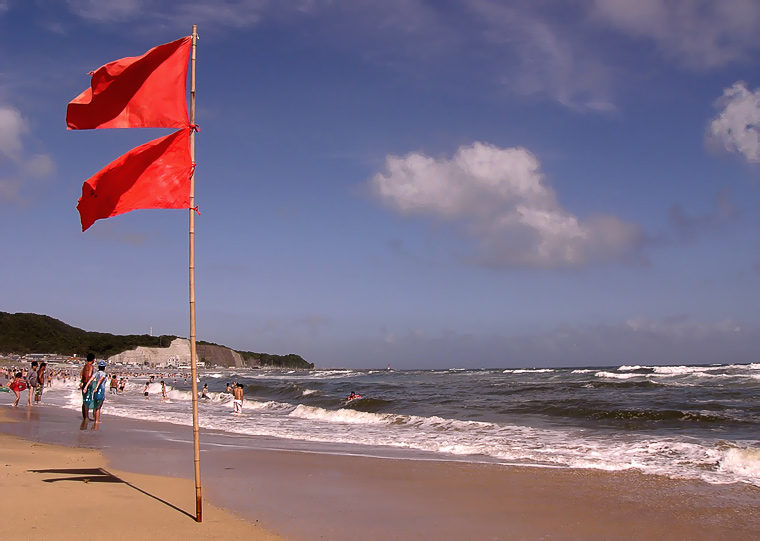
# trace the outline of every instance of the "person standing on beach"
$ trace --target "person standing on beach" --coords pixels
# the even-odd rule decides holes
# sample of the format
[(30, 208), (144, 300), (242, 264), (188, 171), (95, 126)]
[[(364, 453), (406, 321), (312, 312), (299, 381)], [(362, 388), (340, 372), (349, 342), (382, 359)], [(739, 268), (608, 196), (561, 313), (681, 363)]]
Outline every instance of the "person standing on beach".
[(234, 395), (233, 406), (234, 406), (233, 413), (237, 414), (242, 413), (242, 409), (244, 392), (242, 384), (237, 384), (233, 390), (233, 397)]
[(37, 377), (38, 365), (37, 361), (33, 361), (30, 368), (27, 372), (26, 379), (29, 392), (28, 395), (28, 405), (31, 406), (32, 404), (32, 399), (35, 393), (36, 387), (38, 383)]
[(94, 427), (98, 426), (100, 422), (100, 418), (101, 410), (105, 397), (106, 382), (107, 376), (105, 372), (106, 364), (104, 360), (98, 361), (98, 371), (93, 374), (85, 388), (91, 388), (91, 392), (93, 408)]
[(46, 363), (41, 361), (37, 374), (38, 384), (35, 390), (35, 401), (38, 405), (41, 401), (42, 392), (47, 378), (46, 369)]
[(110, 393), (113, 394), (117, 394), (118, 386), (118, 380), (116, 375), (115, 374), (111, 376), (110, 385)]
[(149, 393), (150, 381), (147, 381), (144, 388), (144, 395), (146, 400), (150, 399), (149, 398)]
[(92, 398), (92, 389), (89, 390), (87, 385), (92, 377), (94, 369), (93, 364), (96, 356), (92, 353), (87, 354), (87, 360), (80, 374), (80, 387), (82, 391), (82, 415), (83, 421), (89, 420), (89, 411)]

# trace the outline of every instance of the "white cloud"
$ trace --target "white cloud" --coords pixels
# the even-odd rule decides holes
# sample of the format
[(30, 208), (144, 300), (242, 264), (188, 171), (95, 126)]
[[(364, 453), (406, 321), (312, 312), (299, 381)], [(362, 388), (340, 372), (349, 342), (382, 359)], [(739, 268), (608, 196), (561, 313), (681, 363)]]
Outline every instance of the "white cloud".
[(651, 40), (666, 57), (692, 69), (698, 69), (719, 67), (744, 58), (749, 52), (758, 48), (757, 34), (760, 29), (760, 2), (752, 0), (593, 0), (592, 13), (599, 22), (613, 27), (631, 36)]
[(29, 133), (28, 123), (17, 109), (6, 105), (0, 105), (0, 172), (3, 176), (0, 180), (0, 201), (19, 203), (24, 201), (22, 194), (24, 187), (28, 186), (28, 181), (48, 177), (53, 173), (55, 166), (50, 156), (45, 154), (36, 154), (29, 157), (24, 144), (24, 136)]
[(760, 89), (756, 89), (754, 92), (748, 89), (745, 83), (740, 81), (736, 83), (730, 88), (724, 90), (723, 96), (716, 101), (716, 106), (719, 110), (719, 115), (710, 122), (707, 135), (708, 142), (717, 142), (728, 151), (741, 153), (749, 163), (760, 163)]
[(27, 122), (22, 117), (19, 111), (11, 107), (5, 106), (0, 106), (0, 156), (15, 161), (19, 159), (23, 148), (22, 139), (22, 135), (28, 132)]
[(601, 215), (590, 217), (584, 221), (561, 207), (552, 188), (547, 184), (536, 156), (523, 148), (501, 148), (478, 142), (460, 148), (451, 160), (437, 160), (420, 153), (411, 153), (403, 157), (389, 156), (386, 160), (386, 172), (375, 175), (369, 182), (372, 193), (386, 206), (404, 215), (428, 216), (436, 220), (455, 224), (464, 235), (474, 241), (473, 253), (467, 256), (473, 263), (498, 267), (577, 267), (600, 261), (629, 261), (637, 258), (643, 235), (639, 227), (612, 216)]

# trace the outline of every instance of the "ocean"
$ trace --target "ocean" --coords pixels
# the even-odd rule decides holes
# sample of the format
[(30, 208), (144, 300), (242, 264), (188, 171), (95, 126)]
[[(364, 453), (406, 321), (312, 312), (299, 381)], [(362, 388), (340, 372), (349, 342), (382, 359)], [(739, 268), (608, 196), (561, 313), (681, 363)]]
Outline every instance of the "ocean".
[[(232, 369), (199, 371), (199, 389), (207, 382), (212, 399), (199, 401), (201, 435), (213, 432), (215, 442), (236, 447), (265, 441), (268, 448), (294, 449), (389, 458), (500, 463), (540, 467), (630, 470), (673, 478), (699, 479), (712, 484), (745, 483), (760, 486), (760, 363), (704, 366), (635, 366), (528, 369), (369, 370), (342, 369), (301, 371)], [(142, 394), (148, 376), (132, 375), (124, 394), (106, 396), (103, 414), (191, 426), (191, 382), (156, 371), (148, 400)], [(82, 399), (75, 382), (57, 382), (43, 394), (43, 403), (79, 411)], [(232, 381), (245, 385), (243, 415), (232, 415), (232, 396), (223, 391)], [(169, 401), (160, 400), (160, 381), (166, 382)], [(362, 397), (346, 404), (345, 397), (353, 391)]]

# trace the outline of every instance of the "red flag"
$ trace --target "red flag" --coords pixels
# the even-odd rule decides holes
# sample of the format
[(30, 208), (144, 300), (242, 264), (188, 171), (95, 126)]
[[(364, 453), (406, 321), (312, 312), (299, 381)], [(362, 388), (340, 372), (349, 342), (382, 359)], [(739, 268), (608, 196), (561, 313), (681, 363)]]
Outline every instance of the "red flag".
[(167, 136), (156, 139), (133, 149), (108, 165), (84, 183), (82, 189), (82, 196), (78, 202), (77, 208), (80, 214), (83, 232), (97, 220), (125, 213), (137, 209), (160, 208), (189, 208), (190, 198), (190, 181), (193, 169), (190, 153), (190, 129), (185, 128)]
[(68, 104), (66, 120), (69, 129), (121, 128), (152, 127), (179, 128), (188, 126), (186, 90), (186, 80), (188, 60), (192, 43), (192, 37), (184, 37), (176, 41), (155, 47), (140, 57), (123, 58), (104, 65), (92, 74), (91, 86)]

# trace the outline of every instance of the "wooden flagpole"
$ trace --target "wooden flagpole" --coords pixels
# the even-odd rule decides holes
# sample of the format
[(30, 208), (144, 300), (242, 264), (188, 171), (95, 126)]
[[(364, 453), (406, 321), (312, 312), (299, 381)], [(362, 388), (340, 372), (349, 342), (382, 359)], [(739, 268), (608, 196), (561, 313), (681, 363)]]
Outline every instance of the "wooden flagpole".
[[(189, 236), (189, 288), (190, 322), (191, 373), (192, 381), (192, 403), (193, 427), (195, 484), (196, 498), (196, 519), (198, 523), (202, 522), (202, 507), (200, 461), (198, 398), (196, 362), (197, 358), (196, 339), (195, 275), (195, 170), (193, 169), (190, 185)], [(190, 137), (191, 162), (195, 165), (195, 128), (196, 58), (197, 32), (197, 25), (192, 25), (191, 73), (190, 108), (189, 120), (193, 130)]]

